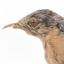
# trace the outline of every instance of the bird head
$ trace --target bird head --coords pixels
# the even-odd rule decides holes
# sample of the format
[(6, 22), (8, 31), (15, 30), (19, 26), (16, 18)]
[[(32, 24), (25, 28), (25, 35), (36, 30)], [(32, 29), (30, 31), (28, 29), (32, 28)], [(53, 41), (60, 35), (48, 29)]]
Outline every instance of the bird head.
[(54, 26), (55, 28), (58, 22), (56, 21), (61, 20), (61, 17), (59, 16), (55, 13), (51, 11), (46, 9), (47, 10), (39, 10), (32, 13), (21, 19), (16, 23), (13, 23), (6, 26), (4, 28), (8, 27), (19, 28), (17, 29), (22, 29), (28, 33), (28, 34), (39, 37), (46, 36), (46, 35), (49, 31), (53, 29)]

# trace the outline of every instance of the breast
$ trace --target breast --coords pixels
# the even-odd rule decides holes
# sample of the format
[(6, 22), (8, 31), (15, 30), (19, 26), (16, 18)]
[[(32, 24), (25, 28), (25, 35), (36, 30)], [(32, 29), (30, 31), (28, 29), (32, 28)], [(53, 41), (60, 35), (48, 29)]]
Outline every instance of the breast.
[(58, 34), (58, 30), (53, 29), (55, 30), (51, 30), (45, 38), (44, 44), (45, 54), (46, 61), (50, 64), (64, 64), (64, 39), (59, 36)]

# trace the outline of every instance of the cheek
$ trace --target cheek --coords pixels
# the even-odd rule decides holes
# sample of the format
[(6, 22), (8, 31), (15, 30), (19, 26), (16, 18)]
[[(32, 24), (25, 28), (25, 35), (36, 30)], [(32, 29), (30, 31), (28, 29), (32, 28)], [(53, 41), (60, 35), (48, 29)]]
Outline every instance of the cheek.
[(42, 34), (47, 32), (48, 30), (49, 29), (44, 26), (40, 26), (38, 30), (37, 29), (38, 33), (41, 33)]
[(40, 29), (38, 29), (38, 33), (43, 33), (43, 31), (40, 27)]
[(38, 32), (34, 30), (31, 30), (32, 35), (37, 36), (38, 34)]

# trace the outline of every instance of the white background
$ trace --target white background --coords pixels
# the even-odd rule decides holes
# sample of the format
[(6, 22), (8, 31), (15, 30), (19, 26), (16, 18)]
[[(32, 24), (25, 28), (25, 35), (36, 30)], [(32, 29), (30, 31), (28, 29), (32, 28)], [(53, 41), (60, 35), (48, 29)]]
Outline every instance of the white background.
[(16, 22), (25, 16), (37, 10), (42, 9), (49, 9), (54, 11), (62, 16), (64, 16), (64, 0), (0, 0), (0, 64), (46, 64), (46, 62), (44, 58), (44, 52), (42, 42), (37, 38), (33, 36), (28, 35), (22, 30), (10, 28), (7, 28), (3, 30), (2, 31), (2, 27), (10, 23), (12, 23)]

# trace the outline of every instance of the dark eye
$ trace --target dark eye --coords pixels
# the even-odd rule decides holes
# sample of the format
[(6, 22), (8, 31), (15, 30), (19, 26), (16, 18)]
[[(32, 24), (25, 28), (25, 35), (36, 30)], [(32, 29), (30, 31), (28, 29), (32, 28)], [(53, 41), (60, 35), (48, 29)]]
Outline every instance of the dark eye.
[(34, 17), (30, 19), (29, 24), (29, 25), (34, 27), (38, 24), (38, 20), (37, 22), (36, 17), (35, 19)]
[(35, 20), (32, 20), (31, 23), (34, 24), (36, 23)]

